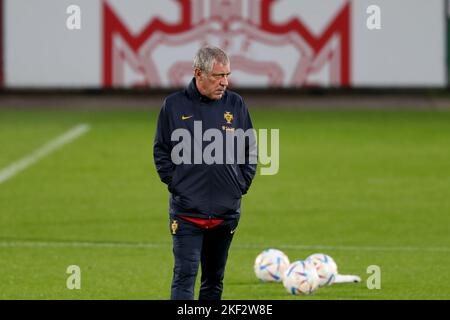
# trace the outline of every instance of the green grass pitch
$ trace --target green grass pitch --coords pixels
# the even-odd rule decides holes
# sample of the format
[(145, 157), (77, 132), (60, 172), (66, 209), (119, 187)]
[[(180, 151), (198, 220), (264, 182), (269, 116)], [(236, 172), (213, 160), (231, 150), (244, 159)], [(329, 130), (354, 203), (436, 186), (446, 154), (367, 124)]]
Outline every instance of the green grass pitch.
[[(252, 110), (255, 128), (280, 128), (280, 171), (275, 176), (256, 176), (249, 194), (244, 197), (241, 220), (230, 251), (224, 285), (223, 299), (450, 299), (450, 112), (381, 111), (356, 111), (334, 112)], [(79, 123), (89, 123), (92, 129), (80, 138), (56, 151), (0, 185), (0, 299), (169, 299), (173, 262), (168, 216), (168, 191), (158, 178), (153, 165), (152, 148), (157, 112), (147, 111), (26, 111), (0, 110), (0, 171)], [(260, 283), (253, 274), (253, 262), (258, 253), (267, 248), (281, 248), (293, 262), (316, 252), (326, 252), (336, 260), (341, 274), (359, 274), (363, 282), (356, 284), (338, 284), (320, 289), (312, 296), (292, 296), (278, 283)], [(68, 265), (78, 265), (81, 269), (81, 290), (66, 289)], [(366, 283), (370, 275), (366, 270), (371, 264), (381, 267), (381, 289), (368, 289)]]

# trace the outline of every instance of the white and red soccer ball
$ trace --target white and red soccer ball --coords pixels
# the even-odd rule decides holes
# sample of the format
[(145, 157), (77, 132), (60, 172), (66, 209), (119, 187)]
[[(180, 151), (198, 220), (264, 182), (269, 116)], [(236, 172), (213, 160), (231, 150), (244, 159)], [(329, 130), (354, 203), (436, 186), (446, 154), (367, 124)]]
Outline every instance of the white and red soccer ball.
[(260, 253), (255, 260), (254, 266), (254, 270), (256, 277), (262, 281), (267, 282), (281, 282), (284, 274), (290, 263), (288, 258), (282, 251), (275, 249), (268, 249)]
[(286, 271), (283, 280), (283, 285), (290, 294), (297, 295), (309, 295), (313, 293), (318, 289), (319, 285), (319, 277), (315, 268), (311, 261), (305, 260), (303, 261), (296, 261), (291, 264)]
[(319, 287), (322, 287), (330, 285), (334, 283), (338, 274), (338, 270), (337, 265), (333, 259), (333, 258), (325, 254), (321, 253), (317, 253), (309, 256), (306, 260), (313, 264), (317, 272), (319, 279)]

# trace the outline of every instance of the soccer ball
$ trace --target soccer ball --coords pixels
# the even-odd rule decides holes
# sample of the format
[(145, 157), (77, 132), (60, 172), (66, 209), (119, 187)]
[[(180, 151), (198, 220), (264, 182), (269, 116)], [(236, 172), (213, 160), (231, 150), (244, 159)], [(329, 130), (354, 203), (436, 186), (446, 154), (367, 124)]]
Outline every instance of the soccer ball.
[(281, 282), (283, 275), (285, 271), (288, 267), (290, 262), (288, 258), (282, 251), (275, 249), (268, 249), (260, 253), (255, 260), (254, 267), (254, 271), (257, 278), (265, 282)]
[(319, 287), (322, 287), (333, 284), (336, 278), (337, 273), (338, 275), (337, 265), (333, 259), (329, 256), (325, 254), (321, 253), (317, 253), (309, 256), (307, 259), (309, 261), (314, 265), (316, 270), (319, 277)]
[(287, 291), (294, 295), (307, 295), (311, 294), (317, 290), (319, 283), (319, 278), (316, 270), (313, 265), (310, 261), (304, 260), (306, 261), (296, 261), (291, 264), (286, 271), (283, 280), (283, 284)]

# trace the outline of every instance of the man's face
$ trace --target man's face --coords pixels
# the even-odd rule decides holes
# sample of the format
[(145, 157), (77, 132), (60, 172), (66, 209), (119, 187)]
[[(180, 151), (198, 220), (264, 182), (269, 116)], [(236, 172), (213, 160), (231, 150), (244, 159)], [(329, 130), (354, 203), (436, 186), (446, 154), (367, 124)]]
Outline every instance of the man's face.
[(212, 70), (209, 74), (199, 69), (195, 69), (194, 74), (195, 72), (196, 83), (197, 87), (201, 94), (213, 100), (217, 100), (221, 99), (228, 85), (228, 78), (230, 74), (230, 65), (229, 63), (225, 65), (220, 63), (214, 63)]

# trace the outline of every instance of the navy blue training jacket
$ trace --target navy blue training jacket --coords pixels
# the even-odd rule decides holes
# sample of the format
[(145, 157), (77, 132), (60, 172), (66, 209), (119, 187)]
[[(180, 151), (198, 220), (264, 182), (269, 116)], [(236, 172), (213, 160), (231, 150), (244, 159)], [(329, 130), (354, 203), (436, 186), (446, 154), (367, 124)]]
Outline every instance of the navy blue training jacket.
[[(187, 129), (194, 137), (194, 121), (201, 121), (203, 134), (207, 129), (214, 128), (219, 129), (223, 134), (223, 145), (225, 145), (225, 131), (239, 129), (247, 130), (253, 128), (251, 119), (247, 108), (242, 98), (234, 92), (227, 90), (220, 100), (212, 100), (200, 94), (193, 78), (188, 87), (167, 97), (164, 102), (159, 115), (154, 144), (154, 162), (161, 181), (168, 185), (170, 193), (170, 213), (202, 218), (230, 219), (239, 217), (240, 213), (241, 197), (248, 191), (256, 172), (256, 164), (251, 164), (247, 161), (243, 164), (238, 164), (235, 157), (233, 164), (206, 164), (202, 159), (201, 164), (195, 164), (193, 159), (189, 165), (184, 163), (175, 165), (171, 160), (171, 149), (181, 141), (171, 141), (172, 132), (179, 128)], [(211, 142), (202, 142), (202, 151)]]

